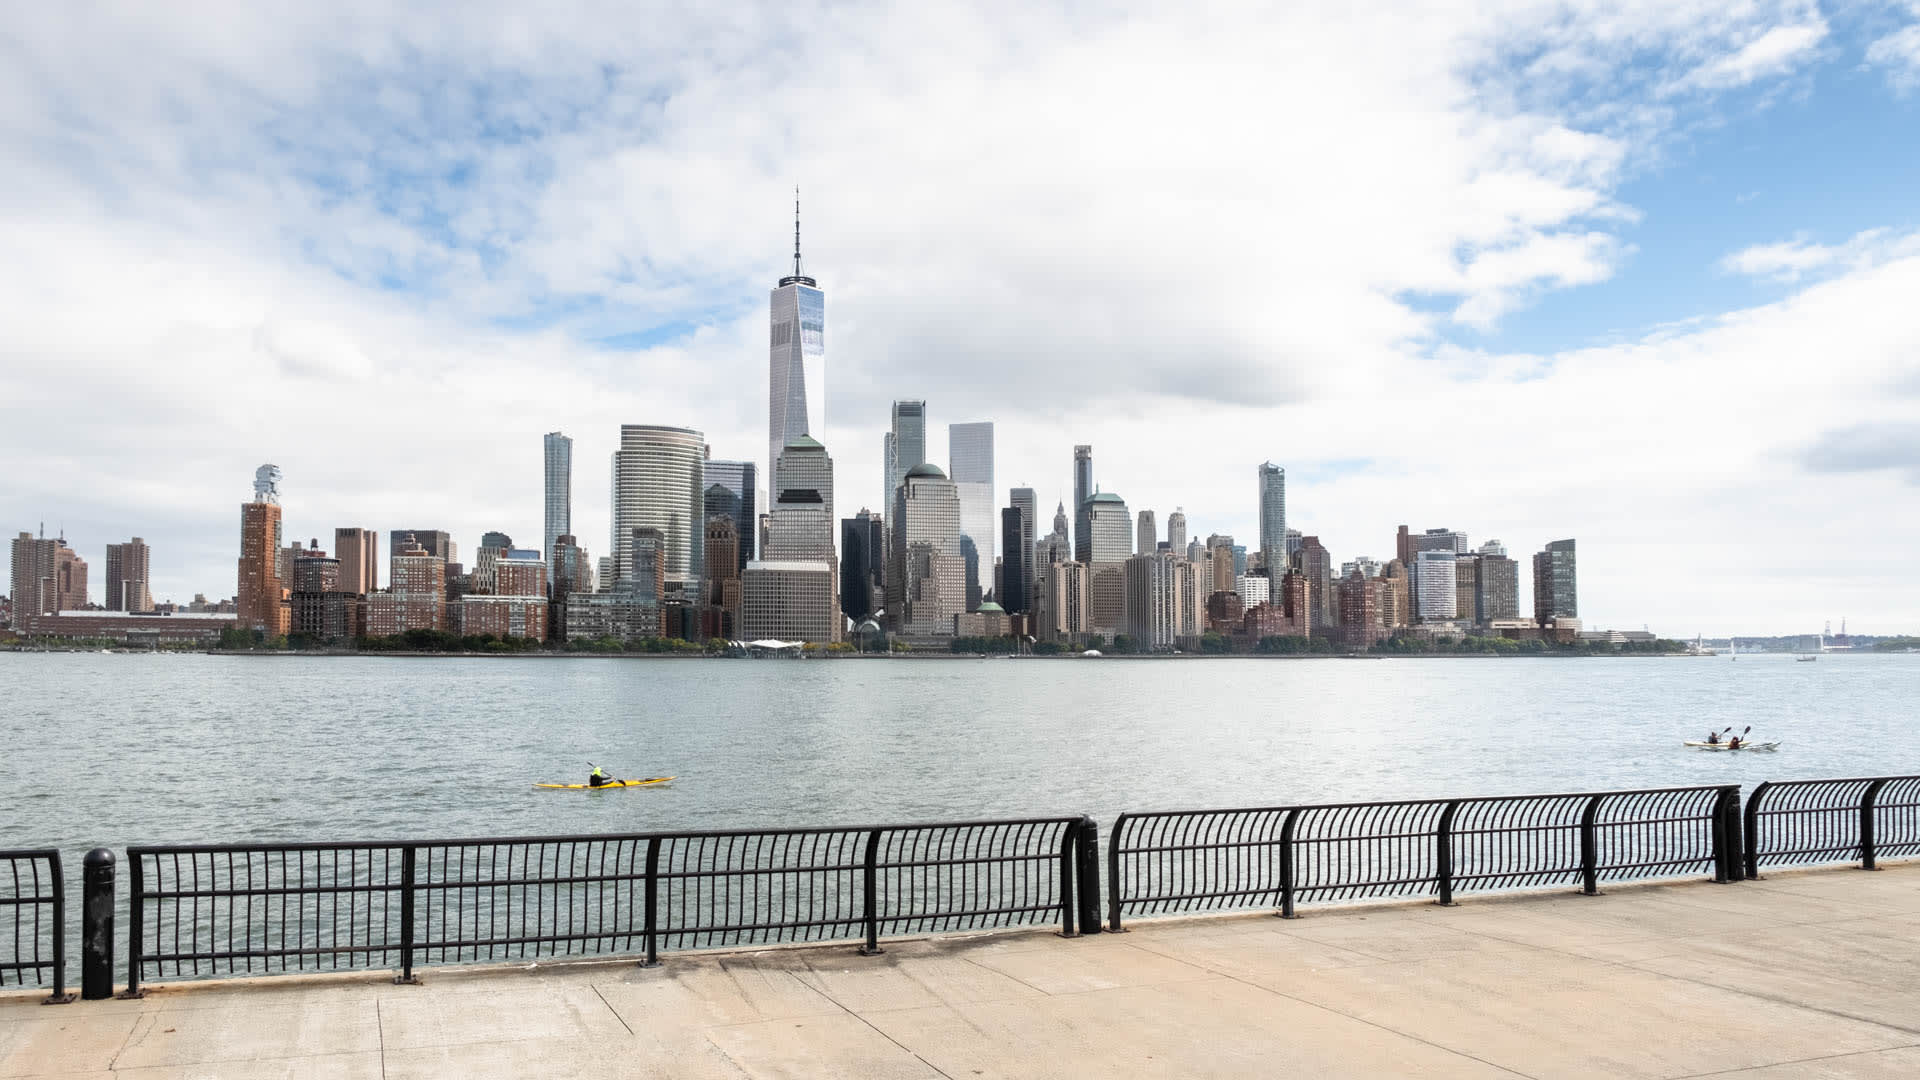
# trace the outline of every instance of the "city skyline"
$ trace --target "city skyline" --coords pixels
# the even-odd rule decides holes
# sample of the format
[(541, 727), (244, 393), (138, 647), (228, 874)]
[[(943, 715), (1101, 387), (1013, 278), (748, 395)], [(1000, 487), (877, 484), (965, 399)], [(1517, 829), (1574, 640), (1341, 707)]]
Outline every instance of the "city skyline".
[[(379, 24), (421, 62), (374, 59), (344, 78), (345, 31), (311, 16), (237, 19), (234, 50), (207, 52), (187, 25), (76, 35), (56, 8), (20, 20), (18, 46), (41, 75), (16, 87), (24, 126), (0, 138), (17, 180), (0, 206), (16, 235), (0, 399), (22, 403), (0, 449), (25, 464), (0, 493), (7, 528), (64, 533), (94, 568), (92, 599), (103, 602), (105, 544), (144, 538), (155, 602), (222, 593), (233, 563), (232, 478), (267, 460), (299, 478), (285, 513), (291, 537), (430, 521), (471, 543), (486, 529), (541, 536), (532, 435), (559, 429), (577, 439), (573, 533), (597, 551), (611, 524), (596, 478), (624, 423), (701, 429), (718, 458), (764, 462), (768, 288), (789, 271), (792, 188), (806, 189), (807, 271), (833, 291), (832, 370), (820, 389), (840, 516), (882, 507), (880, 444), (890, 400), (928, 401), (926, 461), (949, 462), (943, 424), (995, 422), (996, 504), (1016, 484), (1072, 506), (1071, 447), (1094, 446), (1100, 485), (1161, 518), (1183, 505), (1192, 531), (1258, 543), (1250, 469), (1269, 459), (1288, 471), (1288, 518), (1341, 559), (1388, 557), (1397, 525), (1448, 522), (1528, 551), (1550, 537), (1580, 538), (1584, 621), (1686, 633), (1791, 632), (1847, 616), (1856, 630), (1906, 630), (1920, 587), (1889, 575), (1918, 498), (1910, 297), (1920, 285), (1920, 244), (1910, 200), (1920, 149), (1883, 134), (1912, 128), (1920, 106), (1910, 11), (1761, 3), (1730, 14), (1711, 4), (1549, 18), (1540, 9), (1345, 23), (1309, 11), (1241, 12), (1227, 38), (1185, 13), (1157, 12), (1138, 23), (1041, 7), (1015, 50), (996, 23), (934, 64), (918, 23), (873, 28), (830, 6), (801, 47), (809, 63), (737, 79), (728, 59), (673, 47), (638, 64), (607, 26), (561, 25), (524, 52), (482, 18), (450, 34), (432, 18)], [(869, 132), (896, 131), (907, 108), (942, 139), (937, 153), (876, 155)], [(1227, 125), (1244, 84), (1289, 104), (1254, 136)], [(722, 53), (788, 40), (771, 8), (730, 29)], [(1791, 568), (1744, 537), (1790, 535), (1812, 556)], [(830, 97), (796, 80), (804, 69), (851, 72)], [(1151, 55), (1152, 93), (1112, 75)], [(655, 123), (616, 102), (687, 102)], [(201, 87), (191, 109), (161, 108), (181, 79)], [(585, 56), (604, 62), (605, 85), (567, 78)], [(1073, 102), (1051, 118), (1009, 104), (1039, 98)], [(62, 153), (75, 125), (98, 135), (86, 152)], [(973, 183), (953, 183), (955, 154), (978, 164)], [(856, 47), (885, 57), (876, 70), (849, 61)], [(1175, 175), (1149, 166), (1172, 155), (1193, 164)], [(1551, 41), (1560, 64), (1525, 67)], [(716, 41), (678, 25), (661, 39)], [(1111, 102), (1140, 103), (1119, 126)]]

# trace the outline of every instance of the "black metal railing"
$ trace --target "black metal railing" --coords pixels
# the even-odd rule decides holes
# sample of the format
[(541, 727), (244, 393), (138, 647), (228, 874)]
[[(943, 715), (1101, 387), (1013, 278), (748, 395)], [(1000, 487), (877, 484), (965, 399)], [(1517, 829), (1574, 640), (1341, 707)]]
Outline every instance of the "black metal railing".
[(1744, 873), (1757, 878), (1760, 866), (1809, 865), (1856, 861), (1871, 871), (1880, 857), (1920, 855), (1920, 775), (1760, 783), (1749, 797), (1745, 809)]
[(1082, 883), (1098, 864), (1085, 850), (1098, 836), (1087, 818), (1063, 817), (866, 827), (451, 840), (404, 843), (152, 846), (128, 848), (130, 899), (128, 988), (136, 994), (142, 981), (229, 974), (395, 967), (410, 981), (417, 966), (575, 955), (639, 954), (651, 965), (663, 949), (862, 939), (865, 952), (878, 952), (881, 936), (1058, 923), (1068, 937), (1085, 921), (1097, 927), (1098, 878)]
[(1108, 928), (1121, 931), (1123, 916), (1273, 906), (1291, 918), (1298, 903), (1432, 895), (1449, 905), (1456, 893), (1576, 884), (1592, 895), (1601, 881), (1711, 873), (1718, 882), (1739, 879), (1738, 786), (1627, 791), (1121, 814), (1108, 847)]
[(0, 850), (0, 988), (51, 985), (50, 1002), (71, 1001), (66, 989), (65, 895), (59, 851), (52, 849)]

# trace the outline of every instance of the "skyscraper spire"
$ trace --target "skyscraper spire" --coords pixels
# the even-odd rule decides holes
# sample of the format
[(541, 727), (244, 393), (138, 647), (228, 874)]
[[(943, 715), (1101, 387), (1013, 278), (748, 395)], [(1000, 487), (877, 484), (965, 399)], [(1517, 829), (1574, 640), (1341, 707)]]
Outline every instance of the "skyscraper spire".
[(800, 212), (799, 189), (796, 185), (794, 258), (794, 274), (796, 278), (802, 276), (801, 261), (800, 236)]

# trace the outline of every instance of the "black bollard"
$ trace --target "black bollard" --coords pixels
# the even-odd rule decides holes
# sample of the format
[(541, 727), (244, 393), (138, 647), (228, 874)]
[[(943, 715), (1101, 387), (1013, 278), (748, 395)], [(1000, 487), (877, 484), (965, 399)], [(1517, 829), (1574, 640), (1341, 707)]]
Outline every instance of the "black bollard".
[(96, 848), (86, 854), (83, 863), (82, 960), (82, 999), (87, 1000), (103, 1000), (113, 996), (115, 857), (110, 849)]
[(1101, 890), (1099, 864), (1099, 832), (1097, 823), (1091, 817), (1083, 817), (1079, 825), (1076, 847), (1076, 876), (1080, 931), (1083, 936), (1091, 937), (1098, 936), (1101, 930)]

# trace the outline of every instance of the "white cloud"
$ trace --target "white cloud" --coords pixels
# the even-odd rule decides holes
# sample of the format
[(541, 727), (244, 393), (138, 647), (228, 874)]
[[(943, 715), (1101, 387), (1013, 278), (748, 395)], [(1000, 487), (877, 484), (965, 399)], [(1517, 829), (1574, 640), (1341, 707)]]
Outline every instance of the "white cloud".
[[(607, 529), (602, 466), (621, 422), (681, 422), (707, 431), (717, 457), (752, 456), (765, 441), (764, 291), (782, 271), (791, 185), (805, 186), (807, 263), (829, 292), (828, 425), (845, 508), (877, 501), (879, 433), (890, 397), (929, 397), (939, 458), (947, 421), (998, 420), (1002, 487), (1029, 481), (1049, 502), (1066, 488), (1072, 444), (1092, 441), (1102, 484), (1162, 513), (1184, 504), (1196, 532), (1251, 532), (1253, 465), (1269, 457), (1291, 465), (1297, 519), (1345, 555), (1389, 551), (1394, 524), (1452, 524), (1526, 548), (1552, 536), (1580, 535), (1589, 618), (1631, 624), (1742, 608), (1706, 591), (1768, 570), (1764, 558), (1715, 552), (1716, 564), (1663, 561), (1655, 540), (1778, 525), (1770, 493), (1746, 471), (1846, 422), (1870, 367), (1903, 357), (1887, 284), (1913, 272), (1892, 248), (1826, 262), (1839, 276), (1781, 305), (1603, 350), (1518, 356), (1433, 347), (1448, 321), (1486, 328), (1545, 292), (1605, 280), (1631, 250), (1617, 230), (1637, 215), (1618, 193), (1690, 92), (1702, 95), (1800, 63), (1771, 28), (1815, 26), (1804, 3), (1658, 1), (1436, 3), (1417, 5), (1043, 7), (768, 5), (715, 9), (550, 3), (536, 20), (504, 5), (471, 4), (453, 19), (363, 2), (272, 11), (236, 3), (184, 21), (138, 5), (84, 20), (56, 4), (21, 10), (0, 47), (0, 222), (12, 256), (0, 266), (0, 397), (11, 413), (0, 454), (39, 465), (0, 487), (0, 526), (64, 520), (86, 553), (135, 532), (152, 541), (161, 593), (232, 592), (234, 511), (258, 462), (286, 470), (289, 535), (324, 537), (336, 525), (451, 527), (468, 547), (483, 529), (538, 535), (538, 434), (558, 428), (577, 437), (576, 530), (597, 554)], [(1852, 349), (1845, 377), (1801, 378), (1808, 351)], [(619, 352), (591, 340), (677, 326), (668, 343)], [(1375, 467), (1323, 484), (1316, 463), (1361, 459)], [(1822, 501), (1834, 536), (1860, 514)], [(1782, 367), (1796, 394), (1751, 374)]]
[(1673, 85), (1675, 89), (1728, 89), (1748, 85), (1760, 79), (1788, 73), (1812, 57), (1827, 37), (1828, 27), (1824, 20), (1817, 16), (1805, 23), (1770, 27), (1732, 53), (1716, 57), (1694, 69)]
[(1870, 44), (1865, 54), (1866, 62), (1871, 66), (1885, 69), (1887, 79), (1897, 91), (1910, 92), (1920, 88), (1920, 6), (1911, 10), (1916, 22), (1877, 39)]
[(1718, 265), (1723, 272), (1789, 282), (1820, 273), (1868, 265), (1920, 251), (1920, 231), (1897, 232), (1884, 229), (1863, 231), (1841, 244), (1823, 245), (1804, 238), (1751, 246), (1723, 257)]

